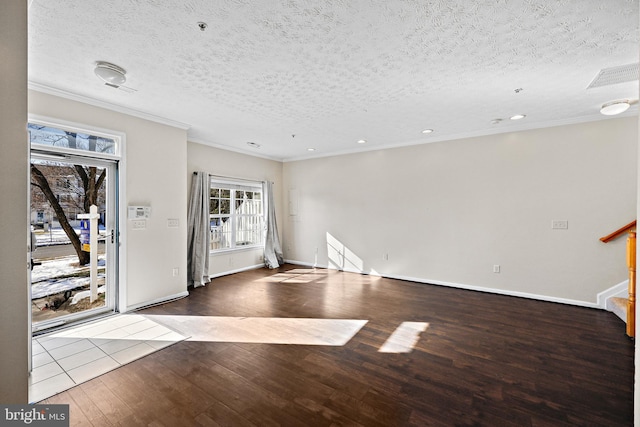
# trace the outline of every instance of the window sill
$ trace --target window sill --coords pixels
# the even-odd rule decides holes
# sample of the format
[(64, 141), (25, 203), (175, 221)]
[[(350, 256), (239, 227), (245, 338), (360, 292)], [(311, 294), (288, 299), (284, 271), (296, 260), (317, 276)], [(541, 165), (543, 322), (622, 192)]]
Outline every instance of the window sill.
[(253, 245), (251, 246), (240, 246), (235, 248), (231, 248), (214, 250), (210, 250), (209, 256), (225, 255), (238, 252), (242, 252), (254, 250), (264, 250), (264, 245)]

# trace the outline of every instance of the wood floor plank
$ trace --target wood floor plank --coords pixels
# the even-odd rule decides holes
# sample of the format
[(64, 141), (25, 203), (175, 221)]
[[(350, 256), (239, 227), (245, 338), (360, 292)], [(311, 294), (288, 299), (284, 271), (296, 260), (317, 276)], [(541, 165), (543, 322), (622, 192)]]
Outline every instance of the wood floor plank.
[[(611, 313), (599, 310), (348, 273), (286, 265), (276, 270), (254, 270), (214, 279), (208, 286), (191, 290), (188, 298), (139, 311), (143, 314), (201, 316), (356, 319), (368, 321), (344, 346), (334, 346), (184, 341), (163, 349), (46, 401), (70, 403), (75, 425), (220, 426), (501, 426), (536, 427), (582, 425), (631, 426), (633, 415), (633, 343), (624, 335), (624, 324)], [(429, 323), (407, 353), (381, 353), (380, 348), (403, 322)]]

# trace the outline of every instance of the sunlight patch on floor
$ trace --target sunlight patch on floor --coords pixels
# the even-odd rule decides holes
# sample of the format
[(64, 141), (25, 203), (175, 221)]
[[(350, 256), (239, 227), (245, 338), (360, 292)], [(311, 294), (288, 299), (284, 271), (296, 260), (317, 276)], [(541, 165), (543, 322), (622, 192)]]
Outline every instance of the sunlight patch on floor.
[(422, 332), (426, 331), (430, 323), (420, 322), (403, 322), (391, 335), (379, 350), (382, 353), (408, 353), (412, 351), (419, 339)]
[(124, 314), (106, 318), (106, 319), (49, 334), (44, 339), (69, 339), (73, 338), (97, 340), (133, 340), (156, 341), (182, 341), (185, 337), (171, 330), (140, 315), (130, 314)]
[(282, 283), (309, 283), (327, 275), (325, 271), (320, 271), (315, 269), (297, 268), (285, 272), (281, 272), (256, 280), (259, 282)]
[(89, 380), (187, 338), (169, 328), (139, 315), (122, 314), (33, 338), (32, 343), (32, 370), (29, 376), (29, 402), (37, 402)]
[(314, 345), (341, 346), (350, 341), (368, 321), (367, 320), (345, 319), (287, 318), (244, 317), (194, 316), (182, 315), (144, 315), (149, 319), (190, 336), (189, 341), (276, 344)]

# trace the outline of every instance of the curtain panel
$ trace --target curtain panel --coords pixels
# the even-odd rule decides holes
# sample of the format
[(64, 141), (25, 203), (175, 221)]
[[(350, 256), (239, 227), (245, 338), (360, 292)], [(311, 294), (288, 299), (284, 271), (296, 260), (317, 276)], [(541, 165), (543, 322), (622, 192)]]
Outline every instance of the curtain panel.
[(266, 216), (266, 230), (264, 254), (264, 262), (265, 266), (271, 269), (277, 268), (284, 263), (282, 250), (279, 238), (275, 214), (275, 207), (273, 195), (273, 187), (272, 182), (266, 180), (263, 184), (263, 195), (265, 195), (264, 199), (266, 202), (265, 212)]
[(188, 269), (187, 273), (188, 285), (196, 287), (203, 286), (210, 282), (209, 273), (210, 227), (209, 201), (210, 193), (210, 178), (208, 173), (202, 172), (194, 172), (192, 177), (191, 190), (188, 209)]

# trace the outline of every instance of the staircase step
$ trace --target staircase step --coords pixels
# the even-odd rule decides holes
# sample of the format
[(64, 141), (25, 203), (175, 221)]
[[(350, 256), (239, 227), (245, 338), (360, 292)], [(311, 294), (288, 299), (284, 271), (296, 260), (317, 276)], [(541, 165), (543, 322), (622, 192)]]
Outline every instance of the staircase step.
[(628, 299), (626, 298), (613, 297), (606, 300), (606, 309), (614, 313), (626, 323), (627, 317), (627, 305)]

